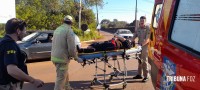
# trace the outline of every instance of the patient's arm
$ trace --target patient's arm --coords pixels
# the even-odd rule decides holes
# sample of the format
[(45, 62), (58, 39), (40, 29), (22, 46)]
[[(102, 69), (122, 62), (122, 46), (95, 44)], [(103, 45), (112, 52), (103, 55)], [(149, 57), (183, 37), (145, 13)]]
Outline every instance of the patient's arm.
[(125, 38), (117, 36), (114, 36), (115, 39), (118, 39), (123, 42), (123, 41), (127, 40)]
[(88, 49), (93, 48), (92, 46), (89, 46), (87, 47)]

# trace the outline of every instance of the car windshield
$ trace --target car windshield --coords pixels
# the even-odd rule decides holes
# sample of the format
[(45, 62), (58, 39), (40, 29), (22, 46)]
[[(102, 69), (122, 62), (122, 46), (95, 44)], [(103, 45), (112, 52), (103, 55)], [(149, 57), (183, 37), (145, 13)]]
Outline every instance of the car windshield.
[(25, 42), (29, 40), (33, 37), (38, 34), (36, 31), (35, 33), (31, 33), (33, 34), (28, 35), (21, 40), (24, 42)]
[(118, 32), (121, 34), (131, 34), (131, 31), (126, 30), (122, 30)]

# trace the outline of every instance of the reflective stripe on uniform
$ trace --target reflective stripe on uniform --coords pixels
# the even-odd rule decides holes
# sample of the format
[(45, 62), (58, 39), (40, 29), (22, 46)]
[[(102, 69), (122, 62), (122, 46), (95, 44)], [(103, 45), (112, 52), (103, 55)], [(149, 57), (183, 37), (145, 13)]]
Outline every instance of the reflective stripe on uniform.
[(67, 62), (63, 59), (62, 59), (55, 57), (51, 57), (51, 61), (55, 63), (65, 63)]

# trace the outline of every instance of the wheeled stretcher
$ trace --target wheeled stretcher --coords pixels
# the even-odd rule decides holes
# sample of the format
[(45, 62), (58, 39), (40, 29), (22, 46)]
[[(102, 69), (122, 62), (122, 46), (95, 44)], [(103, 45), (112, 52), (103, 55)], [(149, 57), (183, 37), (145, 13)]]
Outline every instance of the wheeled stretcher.
[[(141, 48), (142, 47), (136, 47), (138, 48), (124, 49), (114, 50), (108, 51), (104, 51), (89, 53), (79, 53), (79, 58), (81, 58), (85, 61), (84, 62), (82, 65), (84, 66), (88, 64), (95, 64), (95, 76), (93, 80), (91, 82), (91, 86), (97, 83), (97, 82), (104, 86), (104, 87), (106, 90), (110, 88), (109, 87), (122, 84), (123, 85), (122, 89), (126, 88), (127, 84), (126, 79), (127, 75), (126, 60), (127, 60), (133, 56), (134, 56), (133, 58), (139, 59), (138, 55), (140, 54)], [(98, 74), (97, 71), (100, 70), (104, 72), (103, 78), (104, 78), (103, 82), (97, 79)], [(106, 72), (107, 66), (112, 69), (113, 69), (113, 73), (110, 75), (106, 75)], [(110, 83), (111, 79), (112, 81), (114, 77), (120, 80), (121, 80), (121, 82), (113, 84)], [(123, 60), (123, 72), (120, 67), (119, 58), (122, 58)], [(103, 68), (102, 68), (98, 66), (98, 62), (102, 62), (104, 63)], [(113, 60), (114, 61), (114, 65), (110, 64), (109, 59)], [(109, 76), (109, 80), (106, 80), (106, 77)], [(115, 57), (118, 56), (118, 58), (112, 58), (110, 57)], [(135, 55), (130, 55), (133, 54)]]

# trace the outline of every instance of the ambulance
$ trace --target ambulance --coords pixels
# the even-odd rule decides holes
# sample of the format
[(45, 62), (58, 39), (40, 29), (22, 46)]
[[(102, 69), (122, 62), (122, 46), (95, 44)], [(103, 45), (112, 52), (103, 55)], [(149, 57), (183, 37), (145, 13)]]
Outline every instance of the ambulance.
[(200, 90), (200, 0), (155, 0), (154, 8), (152, 16), (152, 21), (150, 26), (151, 34), (150, 38), (151, 40), (149, 45), (148, 50), (149, 61), (151, 65), (151, 76), (153, 84), (156, 90)]

